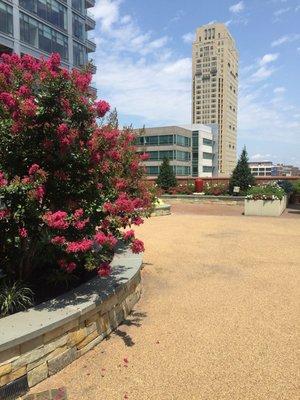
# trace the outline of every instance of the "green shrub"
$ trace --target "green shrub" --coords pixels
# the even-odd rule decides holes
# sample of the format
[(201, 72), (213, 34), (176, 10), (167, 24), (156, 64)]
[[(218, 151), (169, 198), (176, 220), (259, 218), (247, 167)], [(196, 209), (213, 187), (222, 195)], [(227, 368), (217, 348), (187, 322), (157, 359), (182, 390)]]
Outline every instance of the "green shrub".
[(292, 183), (290, 181), (284, 180), (280, 180), (276, 183), (285, 191), (286, 194), (290, 194), (294, 192), (294, 188)]
[(240, 194), (246, 193), (250, 186), (253, 186), (255, 182), (255, 178), (252, 174), (248, 164), (248, 157), (247, 152), (245, 146), (244, 148), (239, 159), (230, 179), (229, 186), (229, 191), (232, 195), (235, 186), (240, 188)]
[(285, 191), (276, 183), (268, 183), (270, 184), (254, 186), (250, 188), (249, 189), (246, 197), (247, 199), (260, 200), (281, 200), (285, 195)]
[(295, 182), (294, 181), (293, 186), (294, 192), (298, 194), (300, 193), (300, 180), (299, 180)]
[(169, 159), (165, 158), (162, 163), (160, 167), (160, 171), (157, 180), (157, 184), (161, 189), (168, 190), (171, 188), (176, 187), (177, 184), (176, 177), (173, 170), (172, 166), (170, 164)]
[(0, 316), (3, 317), (7, 315), (12, 314), (16, 312), (24, 310), (33, 305), (33, 293), (31, 289), (25, 286), (22, 282), (18, 281), (14, 282), (7, 281), (3, 281), (0, 286)]
[(212, 195), (216, 196), (229, 194), (228, 193), (228, 186), (224, 184), (217, 183), (213, 184), (206, 183), (204, 186), (204, 191), (205, 195)]

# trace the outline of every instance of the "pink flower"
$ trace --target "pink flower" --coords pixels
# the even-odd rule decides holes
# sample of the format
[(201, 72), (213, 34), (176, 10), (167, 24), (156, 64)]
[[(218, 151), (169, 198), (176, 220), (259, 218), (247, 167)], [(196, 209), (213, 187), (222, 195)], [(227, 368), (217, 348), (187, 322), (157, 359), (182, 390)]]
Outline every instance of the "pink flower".
[(84, 214), (84, 210), (81, 208), (76, 210), (75, 209), (73, 216), (75, 220), (77, 220), (81, 218)]
[(134, 239), (134, 240), (131, 245), (131, 248), (132, 252), (137, 254), (145, 251), (144, 245), (143, 242), (137, 239)]
[(109, 263), (105, 262), (101, 264), (100, 265), (97, 272), (99, 276), (104, 277), (108, 276), (110, 274), (111, 270), (111, 265), (110, 267)]
[(29, 169), (28, 173), (30, 174), (28, 175), (34, 175), (40, 168), (41, 167), (37, 164), (33, 164)]
[(30, 90), (26, 85), (22, 85), (22, 87), (21, 85), (18, 91), (19, 95), (24, 96), (28, 96), (30, 94)]
[(8, 217), (9, 217), (10, 213), (11, 212), (7, 209), (3, 209), (1, 210), (0, 211), (0, 220), (4, 219)]
[(70, 273), (72, 273), (77, 267), (76, 263), (72, 262), (69, 262), (69, 263), (64, 260), (59, 260), (58, 262), (59, 266), (67, 272)]
[(67, 134), (69, 130), (69, 128), (67, 124), (65, 123), (61, 123), (58, 127), (56, 133), (57, 131), (58, 136), (62, 136)]
[(93, 241), (88, 239), (83, 239), (83, 240), (76, 242), (69, 242), (67, 246), (66, 251), (69, 253), (86, 252), (91, 249), (92, 245), (93, 245)]
[(99, 245), (104, 246), (106, 245), (112, 248), (115, 247), (118, 241), (115, 237), (111, 234), (110, 233), (106, 235), (102, 232), (98, 232), (94, 237), (95, 240)]
[(106, 101), (102, 100), (95, 102), (96, 109), (97, 115), (97, 116), (102, 118), (103, 117), (104, 117), (106, 113), (110, 110), (110, 106)]
[(34, 192), (34, 198), (40, 202), (43, 200), (45, 193), (45, 189), (43, 185), (41, 185), (37, 187)]
[(32, 98), (28, 98), (28, 99), (23, 100), (21, 107), (20, 107), (24, 115), (31, 117), (36, 116), (37, 106)]
[(50, 57), (47, 62), (47, 65), (52, 69), (57, 69), (60, 65), (61, 61), (61, 57), (59, 53), (52, 53)]
[(51, 243), (55, 245), (62, 245), (66, 242), (66, 238), (63, 236), (56, 236), (51, 239)]
[(149, 159), (150, 155), (148, 153), (144, 153), (140, 155), (141, 162), (142, 161), (147, 161)]
[(0, 187), (2, 187), (6, 186), (8, 182), (6, 178), (5, 180), (5, 176), (4, 173), (0, 171)]
[(18, 233), (19, 231), (19, 236), (23, 238), (26, 238), (28, 236), (28, 232), (27, 232), (26, 228), (22, 227), (24, 228), (19, 228)]
[(83, 220), (77, 221), (73, 224), (76, 229), (79, 230), (83, 230), (85, 228), (89, 221), (89, 218), (87, 218)]
[(16, 102), (12, 94), (11, 93), (3, 92), (1, 93), (0, 94), (0, 101), (2, 101), (7, 108), (11, 109), (15, 107), (16, 106)]
[(67, 221), (67, 217), (68, 217), (67, 213), (63, 211), (58, 211), (53, 213), (49, 211), (50, 212), (45, 213), (43, 217), (44, 220), (49, 227), (55, 229), (60, 229), (64, 230), (68, 228), (69, 226), (69, 222)]
[(132, 224), (139, 226), (140, 225), (144, 223), (144, 220), (142, 218), (138, 217), (134, 217), (132, 220)]
[(135, 237), (135, 234), (133, 230), (129, 230), (129, 231), (123, 233), (123, 236), (124, 240), (130, 240)]

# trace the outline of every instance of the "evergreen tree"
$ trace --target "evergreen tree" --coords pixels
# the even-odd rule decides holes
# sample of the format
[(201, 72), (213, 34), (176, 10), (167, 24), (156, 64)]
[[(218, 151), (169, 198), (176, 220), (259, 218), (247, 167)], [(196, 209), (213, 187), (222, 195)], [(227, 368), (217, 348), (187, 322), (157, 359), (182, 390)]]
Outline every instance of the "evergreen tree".
[(249, 185), (251, 186), (255, 184), (255, 179), (251, 172), (251, 170), (248, 164), (249, 160), (248, 159), (248, 155), (246, 149), (246, 147), (244, 147), (237, 164), (234, 170), (233, 171), (229, 184), (229, 190), (232, 194), (235, 186), (240, 188), (240, 192), (245, 192), (249, 189)]
[(114, 129), (118, 129), (119, 126), (118, 115), (116, 108), (114, 108), (109, 114), (107, 118), (107, 125)]
[(165, 190), (167, 190), (171, 188), (171, 187), (175, 187), (177, 184), (176, 178), (169, 160), (168, 158), (165, 158), (162, 163), (160, 167), (160, 171), (157, 180), (157, 185), (161, 188)]

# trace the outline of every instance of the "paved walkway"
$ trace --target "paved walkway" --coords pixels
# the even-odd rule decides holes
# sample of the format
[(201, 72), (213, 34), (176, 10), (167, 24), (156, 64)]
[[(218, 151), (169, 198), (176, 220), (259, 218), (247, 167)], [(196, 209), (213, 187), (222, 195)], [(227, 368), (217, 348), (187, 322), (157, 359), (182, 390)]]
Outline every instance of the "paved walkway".
[(35, 391), (65, 386), (68, 392), (68, 400), (193, 400), (295, 400), (300, 398), (299, 381), (299, 365), (296, 350), (299, 344), (299, 303), (300, 229), (299, 218), (262, 218), (197, 215), (188, 211), (184, 215), (175, 211), (175, 215), (151, 218), (138, 229), (139, 236), (146, 242), (145, 267), (143, 271), (144, 293), (131, 318), (106, 341), (59, 373), (36, 387)]

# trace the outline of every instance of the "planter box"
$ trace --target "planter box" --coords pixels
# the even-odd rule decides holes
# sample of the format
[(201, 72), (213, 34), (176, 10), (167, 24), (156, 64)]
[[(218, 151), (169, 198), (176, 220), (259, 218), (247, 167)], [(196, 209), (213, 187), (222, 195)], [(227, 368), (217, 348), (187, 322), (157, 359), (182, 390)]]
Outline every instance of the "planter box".
[(286, 196), (281, 200), (257, 200), (245, 199), (245, 210), (244, 214), (247, 216), (280, 216), (283, 212), (285, 209), (287, 204), (287, 200)]

